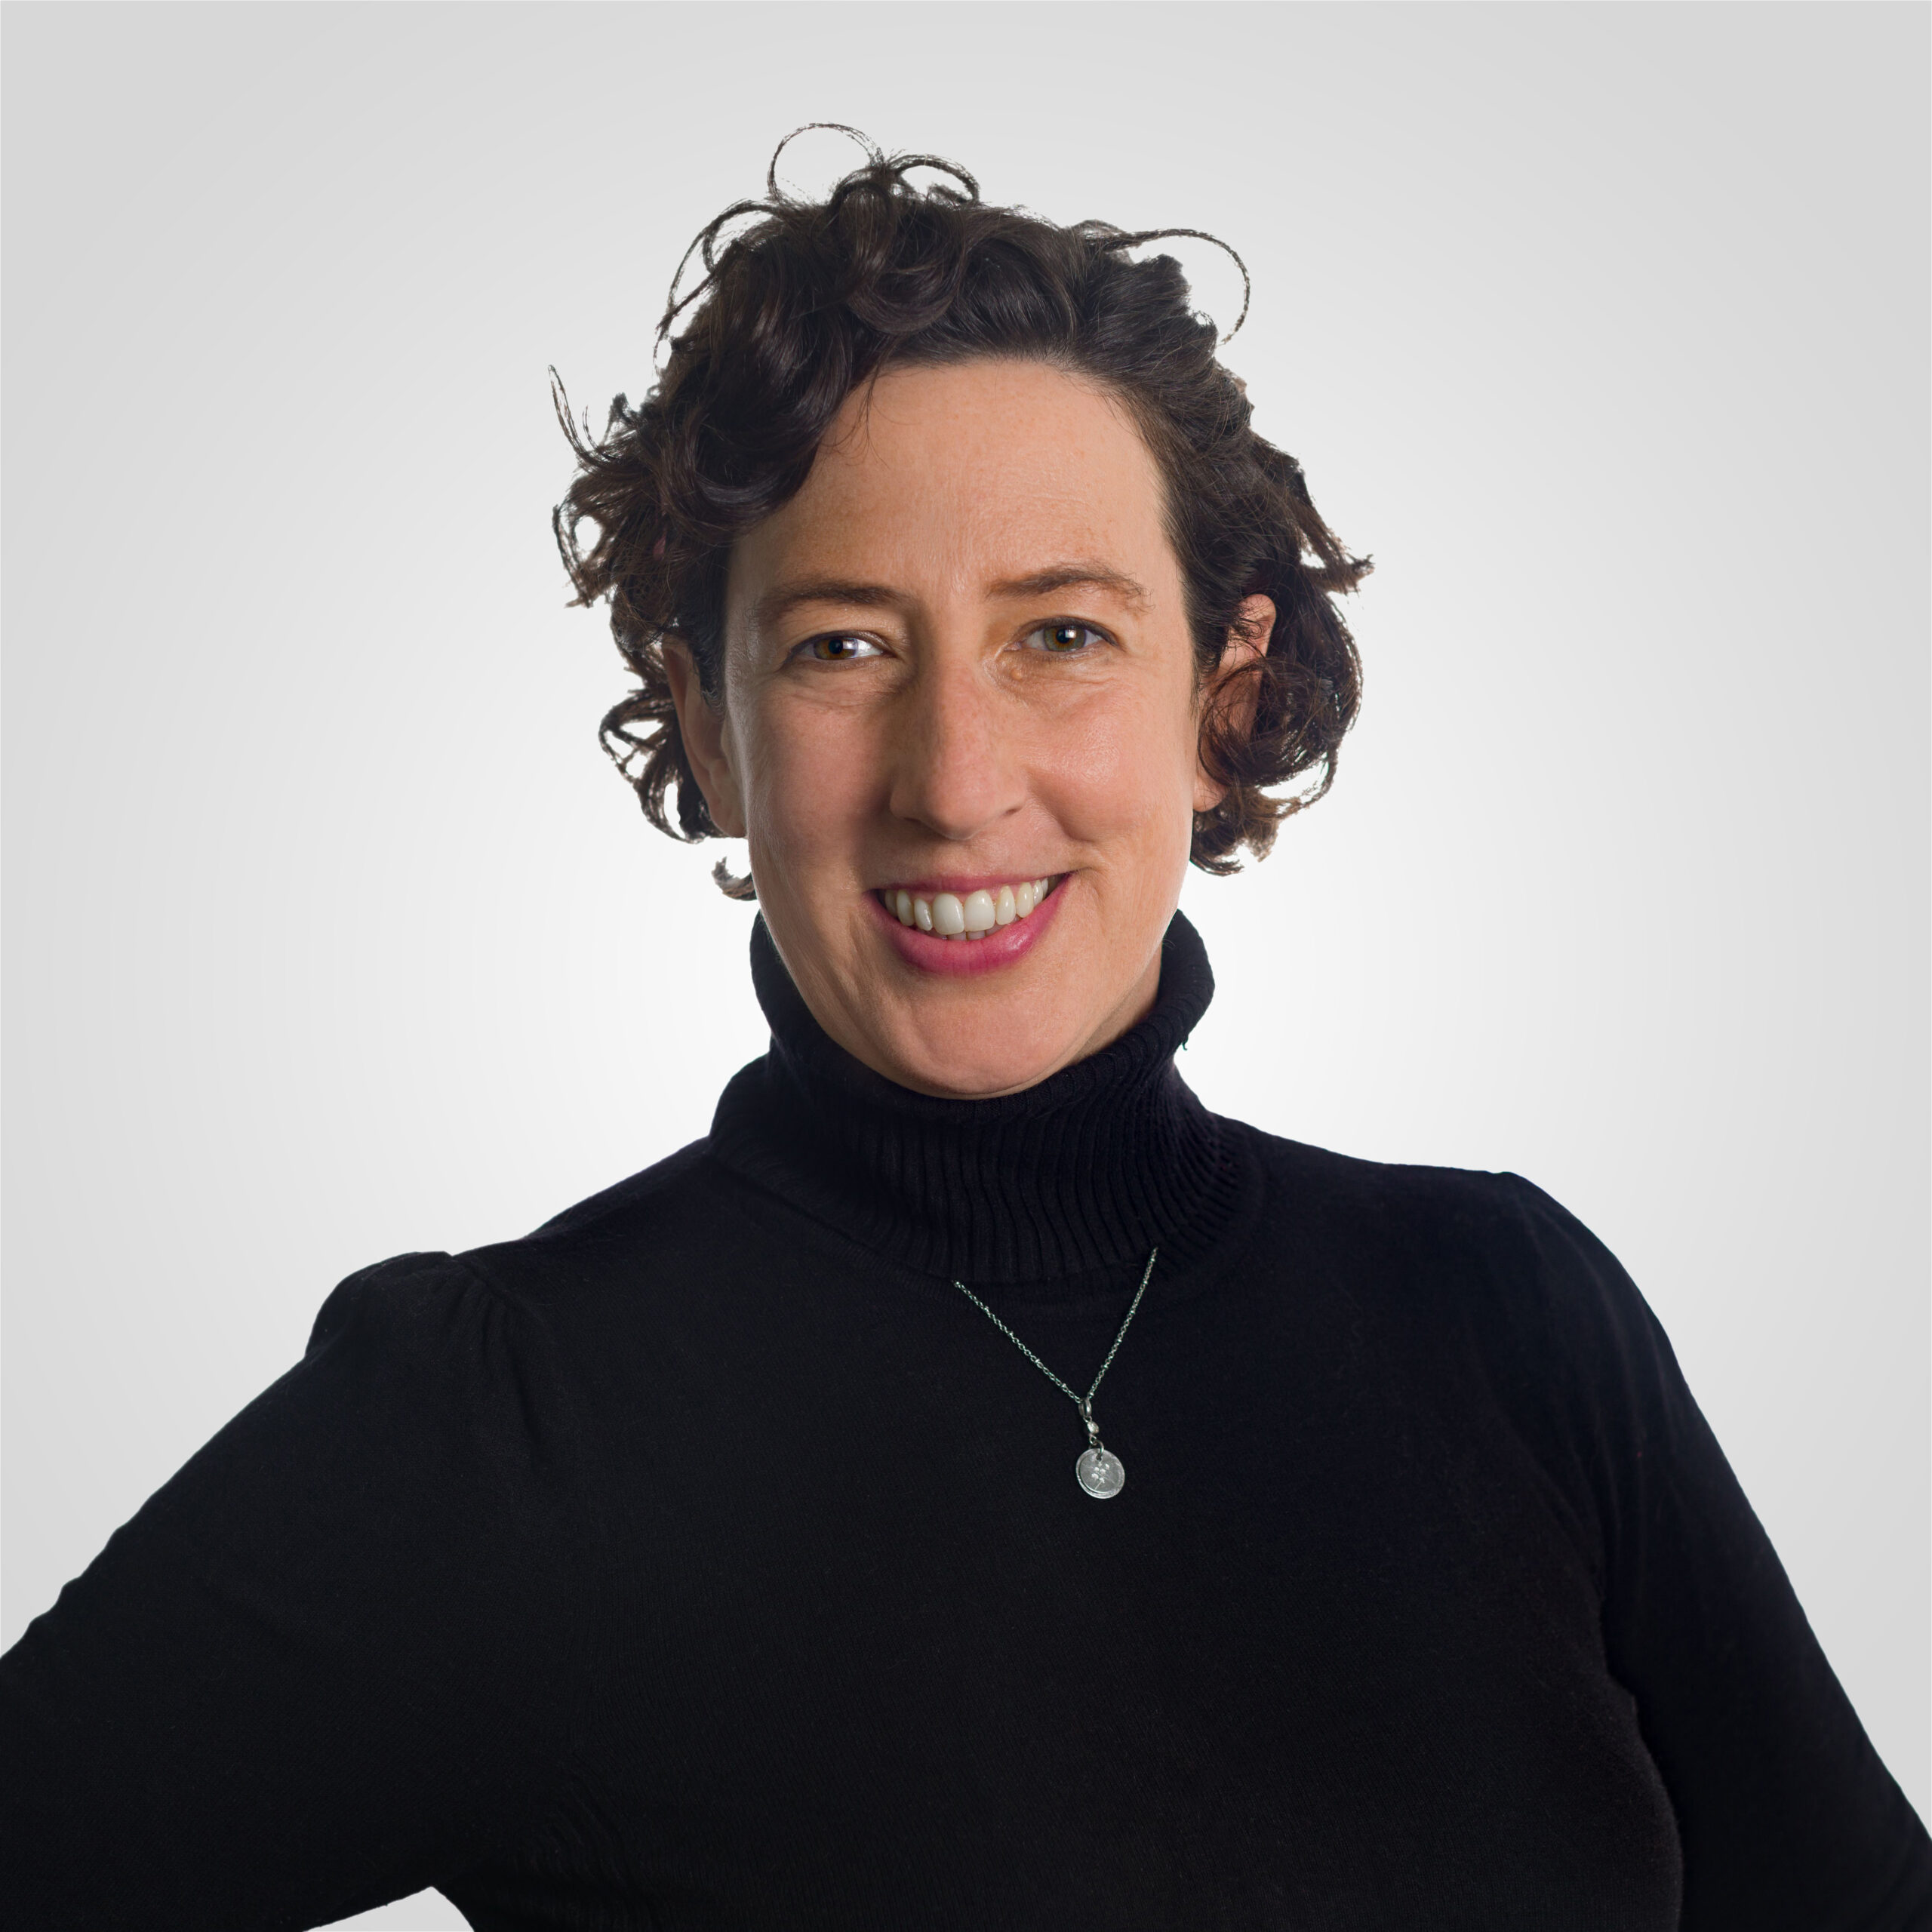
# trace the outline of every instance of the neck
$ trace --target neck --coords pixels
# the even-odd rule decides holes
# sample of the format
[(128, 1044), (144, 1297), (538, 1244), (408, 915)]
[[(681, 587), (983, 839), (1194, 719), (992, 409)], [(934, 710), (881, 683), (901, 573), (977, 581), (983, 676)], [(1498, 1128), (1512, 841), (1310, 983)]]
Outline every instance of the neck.
[(773, 1029), (771, 1051), (734, 1078), (720, 1101), (712, 1134), (712, 1151), (727, 1164), (859, 1243), (916, 1270), (991, 1284), (1032, 1284), (1038, 1292), (1082, 1292), (1100, 1277), (1138, 1269), (1155, 1245), (1176, 1265), (1207, 1241), (1224, 1212), (1231, 1181), (1218, 1123), (1180, 1080), (1172, 1058), (1208, 1004), (1214, 981), (1197, 934), (1178, 914), (1164, 940), (1146, 1016), (1104, 1047), (1029, 1089), (970, 1101), (915, 1094), (866, 1067), (829, 1039), (809, 1012), (760, 921), (752, 940), (754, 984)]

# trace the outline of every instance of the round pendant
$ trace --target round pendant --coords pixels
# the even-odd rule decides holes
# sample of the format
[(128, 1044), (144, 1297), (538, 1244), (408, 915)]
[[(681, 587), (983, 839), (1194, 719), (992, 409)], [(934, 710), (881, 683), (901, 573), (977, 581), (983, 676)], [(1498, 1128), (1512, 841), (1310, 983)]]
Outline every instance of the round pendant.
[(1103, 1448), (1091, 1447), (1081, 1454), (1076, 1462), (1076, 1477), (1082, 1489), (1091, 1496), (1103, 1500), (1119, 1494), (1124, 1484), (1124, 1468), (1120, 1459)]

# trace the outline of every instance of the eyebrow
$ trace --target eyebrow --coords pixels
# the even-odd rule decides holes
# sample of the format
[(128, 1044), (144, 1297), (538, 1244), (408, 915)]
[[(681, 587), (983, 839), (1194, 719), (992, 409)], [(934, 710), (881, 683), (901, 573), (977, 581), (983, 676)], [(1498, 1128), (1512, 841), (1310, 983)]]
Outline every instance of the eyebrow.
[(758, 598), (753, 612), (755, 623), (761, 628), (774, 625), (800, 606), (813, 604), (832, 604), (873, 608), (889, 607), (903, 602), (902, 595), (883, 585), (838, 578), (817, 578), (775, 586)]
[(1041, 596), (1065, 588), (1088, 588), (1109, 592), (1131, 607), (1143, 606), (1149, 599), (1146, 588), (1130, 577), (1100, 562), (1082, 561), (1051, 567), (1019, 578), (1004, 580), (991, 586), (992, 595), (1018, 598)]
[[(774, 586), (757, 601), (753, 618), (760, 628), (773, 626), (802, 605), (828, 604), (868, 608), (892, 608), (906, 602), (904, 594), (885, 585), (857, 580), (823, 577)], [(1079, 561), (1053, 566), (1018, 577), (999, 580), (989, 586), (989, 595), (1002, 598), (1035, 598), (1072, 587), (1097, 589), (1112, 595), (1131, 608), (1143, 607), (1149, 599), (1146, 588), (1127, 574), (1098, 561)]]

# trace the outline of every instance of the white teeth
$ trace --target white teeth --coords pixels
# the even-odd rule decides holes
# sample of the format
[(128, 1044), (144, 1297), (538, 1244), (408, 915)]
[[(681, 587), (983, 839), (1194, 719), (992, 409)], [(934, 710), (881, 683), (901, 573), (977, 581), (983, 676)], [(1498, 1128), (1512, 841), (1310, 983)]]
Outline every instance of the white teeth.
[(963, 897), (943, 891), (928, 897), (902, 888), (883, 888), (878, 895), (885, 908), (903, 924), (948, 940), (980, 940), (995, 929), (1028, 918), (1048, 896), (1051, 880), (1041, 878), (975, 891)]

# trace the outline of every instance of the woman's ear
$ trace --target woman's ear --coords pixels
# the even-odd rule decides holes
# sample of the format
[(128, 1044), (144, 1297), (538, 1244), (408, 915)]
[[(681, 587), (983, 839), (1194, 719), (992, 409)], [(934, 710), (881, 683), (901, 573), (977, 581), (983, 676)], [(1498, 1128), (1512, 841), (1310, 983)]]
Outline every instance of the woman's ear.
[[(1252, 728), (1262, 669), (1275, 620), (1276, 609), (1271, 598), (1259, 594), (1244, 598), (1229, 630), (1219, 664), (1208, 681), (1202, 702), (1200, 742), (1211, 736), (1240, 741)], [(1229, 786), (1198, 763), (1194, 794), (1195, 812), (1211, 811), (1225, 797)]]
[(728, 722), (723, 705), (713, 706), (704, 696), (697, 669), (688, 649), (681, 639), (669, 635), (662, 640), (661, 652), (685, 756), (715, 826), (724, 835), (741, 838), (746, 835), (743, 797), (733, 764)]

